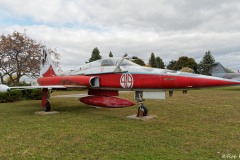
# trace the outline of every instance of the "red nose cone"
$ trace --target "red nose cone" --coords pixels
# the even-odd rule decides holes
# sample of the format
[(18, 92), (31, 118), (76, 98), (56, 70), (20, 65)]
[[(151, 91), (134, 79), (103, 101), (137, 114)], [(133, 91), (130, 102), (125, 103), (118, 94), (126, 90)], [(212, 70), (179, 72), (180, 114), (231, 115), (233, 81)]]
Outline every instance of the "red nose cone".
[(203, 85), (199, 87), (209, 87), (214, 86), (214, 87), (229, 86), (240, 85), (240, 81), (229, 80), (227, 79), (212, 77), (207, 77), (209, 78), (205, 78), (201, 79), (201, 85)]
[(129, 107), (135, 105), (134, 103), (128, 100), (120, 98), (114, 97), (95, 96), (88, 96), (86, 97), (80, 98), (79, 100), (83, 103), (94, 106), (97, 106), (111, 108), (116, 108)]

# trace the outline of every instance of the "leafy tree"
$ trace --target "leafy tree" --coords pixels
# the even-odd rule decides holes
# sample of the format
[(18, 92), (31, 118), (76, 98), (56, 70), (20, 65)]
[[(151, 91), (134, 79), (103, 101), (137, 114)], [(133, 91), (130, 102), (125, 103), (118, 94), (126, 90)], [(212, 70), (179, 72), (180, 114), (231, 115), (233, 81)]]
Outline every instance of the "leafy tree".
[(158, 67), (157, 66), (156, 63), (156, 59), (154, 53), (151, 53), (151, 55), (149, 61), (149, 65), (154, 68)]
[(211, 65), (216, 62), (215, 61), (215, 60), (210, 51), (207, 51), (203, 57), (202, 60), (198, 65), (198, 72), (201, 74), (208, 75), (209, 73), (208, 74)]
[(113, 57), (113, 55), (111, 51), (110, 50), (109, 57)]
[[(25, 75), (35, 77), (39, 75), (40, 67), (41, 48), (44, 47), (39, 43), (38, 43), (24, 34), (14, 31), (13, 34), (8, 34), (7, 36), (3, 35), (0, 38), (0, 71), (1, 83), (4, 83), (4, 77), (8, 77), (10, 82), (14, 85), (19, 85), (19, 81), (21, 77)], [(49, 53), (53, 55), (56, 59), (59, 59), (59, 52), (58, 54), (56, 50), (49, 49)], [(58, 61), (55, 61), (55, 64), (58, 64)]]
[(97, 47), (95, 47), (92, 52), (91, 59), (90, 57), (89, 62), (92, 62), (103, 58), (101, 56), (100, 53), (100, 52)]
[(184, 67), (179, 71), (183, 72), (194, 73), (193, 69), (192, 69), (188, 67)]
[(145, 66), (145, 62), (141, 59), (135, 56), (132, 57), (133, 60), (131, 61), (139, 65), (144, 66)]
[(164, 69), (165, 67), (163, 60), (158, 56), (157, 56), (155, 60), (156, 62), (156, 68), (159, 68)]
[(185, 67), (188, 67), (194, 70), (195, 74), (197, 71), (197, 64), (193, 58), (185, 57), (187, 56), (184, 56), (180, 57), (176, 63), (176, 64), (173, 69), (176, 70), (180, 70)]
[(167, 69), (172, 70), (176, 69), (175, 68), (175, 66), (177, 62), (176, 60), (172, 60), (168, 62), (170, 63), (167, 65)]
[(234, 73), (234, 71), (233, 70), (229, 68), (225, 68), (226, 72), (229, 73)]

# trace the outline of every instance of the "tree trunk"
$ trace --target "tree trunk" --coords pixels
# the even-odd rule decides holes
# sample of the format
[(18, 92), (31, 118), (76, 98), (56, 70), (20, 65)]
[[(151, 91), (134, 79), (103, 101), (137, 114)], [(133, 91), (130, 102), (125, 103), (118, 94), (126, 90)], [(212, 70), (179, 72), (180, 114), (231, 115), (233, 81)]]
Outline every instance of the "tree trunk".
[(3, 76), (0, 76), (1, 84), (4, 84), (4, 81)]

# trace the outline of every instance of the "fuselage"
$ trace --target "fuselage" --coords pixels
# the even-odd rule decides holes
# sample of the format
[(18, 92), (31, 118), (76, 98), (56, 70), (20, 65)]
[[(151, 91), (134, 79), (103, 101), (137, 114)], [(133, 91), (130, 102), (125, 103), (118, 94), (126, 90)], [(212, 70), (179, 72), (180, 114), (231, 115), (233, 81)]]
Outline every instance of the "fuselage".
[[(163, 69), (159, 69), (140, 66), (132, 62), (125, 59), (124, 58), (123, 62), (121, 58), (111, 58), (100, 60), (80, 66), (73, 70), (67, 71), (58, 76), (46, 77), (39, 78), (38, 81), (39, 85), (65, 85), (69, 87), (74, 86), (86, 86), (90, 88), (98, 87), (98, 89), (121, 90), (181, 90), (202, 88), (209, 87), (215, 87), (235, 85), (239, 85), (240, 83), (232, 80), (228, 80), (220, 78), (189, 73), (182, 72)], [(115, 69), (118, 68), (118, 71)]]

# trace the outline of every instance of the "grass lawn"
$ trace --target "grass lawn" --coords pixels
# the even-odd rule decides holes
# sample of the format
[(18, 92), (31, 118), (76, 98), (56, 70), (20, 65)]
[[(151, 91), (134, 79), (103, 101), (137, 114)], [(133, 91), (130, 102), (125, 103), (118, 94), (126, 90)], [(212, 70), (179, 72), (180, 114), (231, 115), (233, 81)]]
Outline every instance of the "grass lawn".
[[(114, 109), (101, 108), (101, 109), (90, 108), (86, 105), (81, 103), (73, 98), (67, 98), (51, 99), (52, 108), (61, 114), (40, 116), (33, 113), (40, 110), (40, 101), (24, 101), (13, 103), (0, 103), (0, 159), (129, 159), (192, 159), (216, 159), (227, 158), (227, 156), (239, 156), (240, 152), (240, 88), (225, 88), (223, 89), (216, 89), (189, 91), (187, 95), (180, 92), (174, 92), (174, 96), (161, 101), (151, 100), (146, 100), (145, 105), (149, 108), (149, 113), (158, 117), (148, 121), (144, 121), (127, 119), (126, 116), (137, 113), (137, 106), (128, 108)], [(121, 97), (133, 100), (133, 92), (121, 93)], [(54, 92), (53, 95), (60, 94), (72, 94), (77, 92), (72, 91), (68, 92)]]

